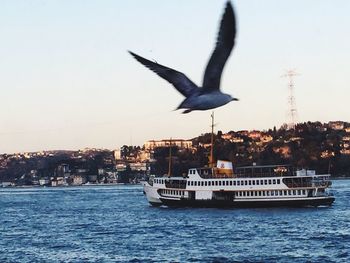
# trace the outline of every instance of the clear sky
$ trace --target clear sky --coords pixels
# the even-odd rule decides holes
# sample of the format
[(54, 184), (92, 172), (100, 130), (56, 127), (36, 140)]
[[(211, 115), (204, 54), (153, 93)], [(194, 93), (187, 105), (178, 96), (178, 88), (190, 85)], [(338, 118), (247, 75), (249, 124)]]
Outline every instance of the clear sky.
[[(126, 144), (139, 145), (150, 139), (179, 138), (189, 139), (209, 130), (210, 112), (194, 112), (186, 115), (174, 110), (184, 98), (171, 85), (133, 59), (126, 51), (131, 50), (145, 57), (183, 72), (197, 84), (201, 84), (203, 71), (214, 47), (225, 0), (178, 0), (174, 1), (154, 0), (114, 1), (98, 0), (34, 0), (30, 1), (0, 0), (0, 87), (1, 93), (0, 113), (0, 153), (57, 149), (80, 149), (86, 147), (100, 147), (114, 149)], [(287, 121), (287, 80), (280, 77), (286, 69), (295, 68), (302, 74), (295, 79), (295, 95), (299, 121), (311, 121), (350, 120), (349, 98), (350, 78), (350, 1), (346, 0), (237, 0), (232, 2), (235, 8), (238, 24), (238, 33), (234, 50), (225, 67), (221, 84), (222, 90), (240, 99), (215, 110), (217, 129), (224, 131), (248, 129), (266, 129), (281, 125)]]

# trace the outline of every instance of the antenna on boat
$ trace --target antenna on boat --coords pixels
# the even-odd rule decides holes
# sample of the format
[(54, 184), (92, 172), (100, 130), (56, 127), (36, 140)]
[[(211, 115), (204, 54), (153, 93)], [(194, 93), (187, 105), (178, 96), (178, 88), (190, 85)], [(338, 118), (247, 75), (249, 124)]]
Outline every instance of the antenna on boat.
[(214, 166), (214, 158), (213, 154), (214, 140), (214, 110), (211, 115), (211, 121), (212, 119), (211, 124), (211, 148), (209, 162), (209, 167), (213, 168)]
[(170, 138), (169, 143), (169, 156), (168, 171), (168, 177), (172, 176), (171, 175), (172, 159), (172, 138)]

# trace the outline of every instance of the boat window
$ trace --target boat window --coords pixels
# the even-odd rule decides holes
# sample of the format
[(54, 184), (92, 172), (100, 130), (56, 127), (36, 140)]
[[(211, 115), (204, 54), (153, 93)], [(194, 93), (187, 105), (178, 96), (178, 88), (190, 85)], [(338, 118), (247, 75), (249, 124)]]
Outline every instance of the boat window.
[(271, 190), (271, 196), (274, 196), (275, 195), (273, 190), (272, 192)]
[(204, 186), (204, 181), (202, 181), (201, 184), (201, 186)]
[(257, 179), (256, 184), (259, 185), (259, 180), (258, 181)]
[(270, 196), (270, 191), (266, 191), (267, 196)]
[(217, 186), (218, 185), (218, 181), (215, 181), (215, 185)]
[(222, 181), (219, 181), (219, 186), (223, 185), (222, 184)]
[(288, 190), (288, 195), (291, 195), (291, 190)]
[(250, 185), (252, 185), (251, 180), (249, 180), (248, 183)]
[(302, 194), (305, 195), (306, 193), (306, 191), (304, 190), (302, 190)]
[(197, 181), (194, 181), (194, 186), (197, 186)]
[(273, 180), (273, 184), (276, 184), (276, 180), (274, 178)]
[(267, 185), (267, 180), (264, 180), (264, 184)]
[(255, 196), (258, 196), (258, 192), (256, 190), (255, 192)]
[(245, 181), (245, 185), (249, 184), (247, 183), (249, 182)]
[(255, 180), (254, 181), (253, 179), (252, 184), (255, 185)]
[(269, 178), (268, 183), (271, 184), (271, 179), (270, 180)]
[(277, 179), (277, 184), (280, 184), (280, 179)]
[(301, 195), (301, 190), (298, 190), (298, 195)]
[(233, 181), (233, 185), (236, 186), (236, 181)]
[(243, 192), (243, 196), (246, 196), (246, 192), (244, 190)]
[(205, 186), (207, 186), (207, 181), (205, 181)]
[(234, 185), (233, 184), (233, 181), (230, 181), (230, 186)]
[(281, 196), (283, 195), (282, 190), (279, 191), (279, 192), (280, 197)]
[(278, 191), (276, 189), (275, 191), (275, 195), (277, 196), (278, 195)]
[(240, 186), (240, 181), (237, 181), (237, 185)]
[(293, 190), (293, 195), (296, 195), (296, 190)]
[(260, 197), (262, 194), (262, 192), (261, 191), (258, 192), (259, 194)]
[(284, 190), (284, 195), (287, 195), (287, 190)]

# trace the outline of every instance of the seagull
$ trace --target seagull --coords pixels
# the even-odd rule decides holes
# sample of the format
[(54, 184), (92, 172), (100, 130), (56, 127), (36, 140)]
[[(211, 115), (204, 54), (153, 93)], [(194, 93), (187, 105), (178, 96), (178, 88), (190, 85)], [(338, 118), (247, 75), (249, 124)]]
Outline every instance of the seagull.
[(231, 96), (231, 95), (220, 92), (220, 83), (222, 72), (226, 62), (229, 57), (235, 43), (236, 27), (235, 15), (230, 1), (228, 1), (221, 21), (219, 31), (215, 48), (205, 70), (202, 87), (199, 87), (194, 83), (183, 73), (144, 58), (130, 51), (128, 51), (136, 60), (154, 72), (158, 75), (172, 84), (185, 98), (176, 110), (181, 109), (185, 109), (182, 113), (188, 113), (197, 110), (207, 110), (216, 108), (224, 105), (232, 101), (237, 101), (238, 99)]

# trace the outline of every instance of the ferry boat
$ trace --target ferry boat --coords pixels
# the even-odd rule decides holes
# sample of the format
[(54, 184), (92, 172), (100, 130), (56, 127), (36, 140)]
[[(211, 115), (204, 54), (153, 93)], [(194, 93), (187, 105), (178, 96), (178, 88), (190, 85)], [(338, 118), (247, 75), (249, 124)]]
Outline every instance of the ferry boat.
[(186, 177), (152, 177), (149, 182), (143, 182), (144, 192), (150, 204), (155, 206), (186, 207), (284, 207), (329, 206), (335, 201), (334, 196), (327, 191), (331, 185), (330, 174), (317, 175), (314, 170), (295, 170), (292, 166), (286, 165), (281, 165), (249, 166), (236, 168), (235, 173), (230, 162), (218, 161), (217, 167), (211, 168), (190, 168)]
[(211, 152), (209, 157), (209, 167), (189, 169), (187, 175), (183, 177), (171, 177), (171, 147), (169, 147), (169, 169), (167, 175), (160, 177), (151, 176), (149, 181), (142, 182), (144, 192), (150, 204), (154, 206), (205, 207), (285, 207), (330, 206), (334, 202), (335, 198), (328, 190), (331, 185), (330, 174), (316, 175), (315, 170), (297, 170), (289, 165), (269, 165), (259, 166), (255, 165), (251, 166), (239, 167), (234, 170), (231, 162), (223, 161), (218, 160), (216, 166), (213, 165), (213, 139), (214, 117), (213, 112), (211, 116), (212, 120)]

